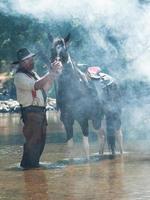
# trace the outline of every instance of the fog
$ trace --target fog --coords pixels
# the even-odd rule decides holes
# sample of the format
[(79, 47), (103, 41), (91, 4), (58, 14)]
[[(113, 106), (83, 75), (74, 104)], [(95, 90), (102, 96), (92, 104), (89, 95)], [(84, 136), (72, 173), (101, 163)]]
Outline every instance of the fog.
[[(135, 137), (145, 131), (148, 136), (150, 127), (148, 122), (149, 118), (149, 110), (150, 72), (150, 42), (149, 38), (150, 34), (150, 0), (106, 0), (95, 0), (91, 1), (87, 0), (77, 0), (73, 1), (67, 0), (31, 0), (10, 0), (6, 5), (5, 1), (1, 1), (0, 6), (0, 11), (8, 15), (17, 16), (25, 15), (35, 19), (41, 23), (44, 23), (48, 25), (55, 24), (56, 28), (55, 30), (51, 30), (54, 36), (67, 34), (67, 32), (71, 32), (73, 39), (70, 49), (77, 62), (85, 63), (89, 65), (98, 65), (106, 72), (115, 77), (122, 87), (122, 95), (124, 96), (123, 103), (123, 127), (127, 130), (126, 134), (131, 135), (130, 132), (134, 132), (132, 138), (135, 133)], [(61, 26), (61, 22), (70, 22), (71, 21), (73, 26), (68, 28)], [(83, 32), (79, 32), (78, 25), (83, 27)], [(81, 43), (82, 45), (75, 46), (75, 42)], [(145, 118), (146, 122), (142, 123)], [(126, 127), (130, 126), (128, 130)]]

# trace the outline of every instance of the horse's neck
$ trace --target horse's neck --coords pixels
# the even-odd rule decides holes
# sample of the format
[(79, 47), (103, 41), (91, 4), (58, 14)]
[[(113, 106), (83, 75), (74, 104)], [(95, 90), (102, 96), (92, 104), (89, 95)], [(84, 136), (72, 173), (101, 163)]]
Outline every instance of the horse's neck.
[(63, 62), (63, 67), (64, 69), (62, 74), (64, 78), (64, 76), (67, 76), (68, 78), (68, 75), (73, 76), (75, 76), (76, 72), (76, 68), (75, 65), (70, 57), (71, 56), (68, 56), (68, 60), (64, 63)]
[(86, 82), (88, 82), (87, 78), (85, 74), (85, 73), (82, 72), (72, 60), (70, 56), (69, 55), (68, 63), (70, 63), (71, 67), (71, 68), (76, 75), (77, 76), (81, 79)]
[(63, 81), (63, 84), (68, 85), (75, 85), (79, 87), (80, 87), (81, 84), (86, 86), (83, 87), (88, 88), (88, 81), (86, 76), (76, 65), (71, 58), (69, 54), (68, 57), (68, 59), (66, 63), (64, 63), (64, 70), (61, 76), (61, 84)]
[(75, 65), (70, 56), (69, 54), (68, 56), (67, 65), (68, 63), (70, 65), (70, 69), (73, 71), (75, 71), (76, 66)]

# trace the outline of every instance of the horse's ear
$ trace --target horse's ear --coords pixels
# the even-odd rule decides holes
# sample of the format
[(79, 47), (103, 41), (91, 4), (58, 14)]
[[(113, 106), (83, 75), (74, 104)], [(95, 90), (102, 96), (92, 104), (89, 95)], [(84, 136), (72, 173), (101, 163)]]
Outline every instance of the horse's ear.
[(70, 40), (71, 36), (70, 32), (64, 39), (66, 45)]
[(53, 37), (50, 32), (47, 33), (49, 41), (52, 43), (53, 41)]

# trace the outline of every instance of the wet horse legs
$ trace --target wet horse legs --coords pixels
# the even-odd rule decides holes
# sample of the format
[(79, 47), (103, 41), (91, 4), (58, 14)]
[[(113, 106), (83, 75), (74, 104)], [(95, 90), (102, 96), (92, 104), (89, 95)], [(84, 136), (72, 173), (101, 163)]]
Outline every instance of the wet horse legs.
[(73, 156), (72, 153), (73, 155), (73, 145), (74, 147), (73, 138), (73, 128), (74, 120), (71, 120), (71, 118), (67, 118), (69, 119), (63, 120), (63, 123), (66, 131), (67, 137), (67, 158), (68, 156), (70, 160)]
[(122, 130), (120, 129), (118, 130), (117, 130), (115, 135), (116, 137), (116, 139), (120, 153), (121, 154), (123, 154), (123, 137)]
[(88, 130), (88, 120), (83, 120), (85, 121), (79, 121), (79, 123), (81, 127), (81, 129), (83, 133), (83, 144), (86, 157), (87, 160), (89, 160), (89, 148), (88, 133), (89, 133)]
[(99, 131), (98, 135), (99, 147), (99, 154), (102, 155), (103, 155), (104, 151), (105, 143), (105, 132), (103, 128), (100, 128)]
[[(108, 143), (108, 146), (111, 145), (110, 143), (109, 145), (109, 139), (111, 140), (113, 138), (108, 138), (110, 137), (109, 136), (106, 136), (105, 132), (103, 128), (101, 128), (99, 129), (98, 138), (100, 147), (99, 150), (99, 154), (103, 155), (106, 141), (105, 137), (107, 137)], [(115, 140), (113, 141), (117, 141), (114, 143), (117, 143), (119, 152), (121, 153), (119, 154), (123, 154), (123, 138), (122, 131), (123, 130), (120, 129), (116, 130), (116, 131), (113, 136), (110, 136), (111, 137), (115, 137), (113, 139)], [(112, 144), (112, 147), (110, 146), (110, 148), (113, 154), (115, 154), (115, 148), (116, 144)]]

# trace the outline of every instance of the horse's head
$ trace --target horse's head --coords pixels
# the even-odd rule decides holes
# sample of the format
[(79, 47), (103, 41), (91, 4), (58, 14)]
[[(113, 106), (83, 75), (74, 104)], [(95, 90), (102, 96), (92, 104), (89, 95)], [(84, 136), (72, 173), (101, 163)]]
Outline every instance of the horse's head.
[(49, 38), (49, 40), (52, 41), (51, 56), (51, 62), (54, 62), (54, 60), (60, 60), (63, 64), (67, 62), (69, 57), (69, 55), (67, 49), (67, 44), (70, 38), (70, 34), (68, 34), (67, 37), (63, 38), (57, 38), (53, 39), (50, 35)]

